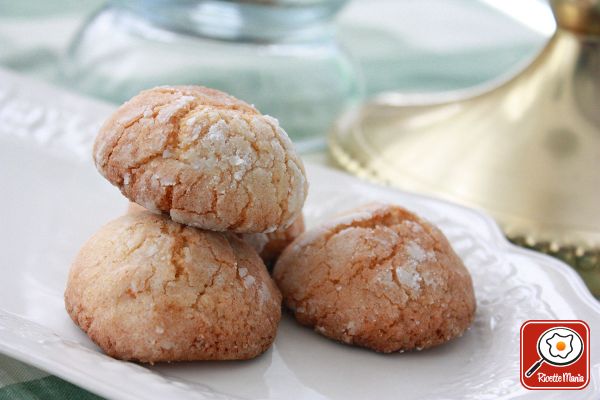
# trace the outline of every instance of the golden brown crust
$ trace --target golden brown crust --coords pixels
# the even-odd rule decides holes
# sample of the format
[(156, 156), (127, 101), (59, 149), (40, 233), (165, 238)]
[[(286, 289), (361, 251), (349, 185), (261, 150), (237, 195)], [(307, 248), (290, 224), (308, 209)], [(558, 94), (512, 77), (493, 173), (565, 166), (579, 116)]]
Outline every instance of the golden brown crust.
[[(238, 236), (248, 243), (259, 255), (268, 268), (272, 267), (279, 256), (288, 245), (297, 237), (304, 232), (305, 228), (304, 219), (302, 213), (288, 228), (270, 233), (254, 233), (238, 234)], [(127, 212), (131, 213), (149, 211), (136, 203), (129, 202)]]
[(127, 214), (141, 212), (151, 212), (151, 211), (146, 209), (138, 204), (133, 202), (129, 202), (128, 205), (127, 210)]
[(240, 234), (240, 237), (253, 247), (257, 251), (267, 267), (269, 268), (274, 265), (277, 259), (286, 247), (301, 234), (304, 232), (305, 228), (304, 219), (301, 213), (288, 228), (270, 233), (256, 233)]
[(443, 234), (437, 228), (401, 207), (373, 204), (351, 212), (315, 229), (305, 232), (283, 251), (273, 271), (273, 276), (283, 295), (286, 306), (292, 310), (300, 323), (313, 327), (322, 334), (334, 339), (384, 352), (426, 348), (443, 343), (462, 334), (472, 322), (476, 306), (471, 277)]
[(222, 92), (197, 86), (158, 87), (142, 92), (123, 105), (107, 120), (96, 138), (93, 154), (97, 169), (128, 198), (150, 210), (168, 213), (174, 221), (210, 230), (241, 232), (270, 232), (289, 226), (300, 212), (306, 196), (307, 188), (303, 164), (296, 154), (288, 137), (274, 118), (260, 114), (255, 108)]
[(146, 362), (249, 359), (263, 353), (274, 340), (280, 317), (281, 295), (255, 251), (235, 235), (200, 230), (175, 223), (163, 216), (145, 212), (138, 212), (123, 216), (107, 224), (83, 246), (72, 266), (65, 294), (66, 308), (72, 319), (109, 355), (116, 358)]

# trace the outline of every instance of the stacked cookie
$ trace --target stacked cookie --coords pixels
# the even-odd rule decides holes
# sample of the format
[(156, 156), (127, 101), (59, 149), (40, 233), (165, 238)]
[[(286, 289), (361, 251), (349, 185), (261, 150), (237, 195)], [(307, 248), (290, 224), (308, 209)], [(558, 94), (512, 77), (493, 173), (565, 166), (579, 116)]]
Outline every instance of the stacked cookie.
[(66, 308), (73, 320), (108, 354), (117, 358), (149, 362), (191, 360), (249, 359), (265, 351), (273, 342), (281, 315), (281, 294), (271, 279), (260, 254), (271, 264), (283, 247), (303, 231), (301, 211), (308, 191), (304, 168), (289, 139), (274, 118), (260, 114), (254, 107), (216, 90), (189, 86), (185, 87), (161, 87), (142, 92), (120, 107), (101, 128), (94, 146), (94, 159), (99, 172), (135, 204), (126, 215), (107, 224), (83, 246), (73, 264), (65, 295)]
[[(162, 87), (142, 92), (119, 108), (101, 128), (94, 145), (94, 159), (99, 172), (131, 201), (127, 214), (107, 224), (82, 247), (72, 266), (65, 295), (66, 308), (73, 320), (108, 354), (117, 358), (147, 362), (197, 360), (225, 360), (253, 358), (268, 349), (274, 340), (281, 315), (282, 298), (297, 320), (331, 339), (384, 352), (429, 348), (462, 335), (472, 323), (476, 305), (471, 276), (443, 234), (433, 225), (402, 207), (374, 203), (348, 212), (305, 232), (301, 211), (308, 191), (304, 169), (288, 138), (275, 119), (260, 114), (254, 107), (214, 89), (188, 87)], [(273, 266), (274, 283), (265, 264)]]

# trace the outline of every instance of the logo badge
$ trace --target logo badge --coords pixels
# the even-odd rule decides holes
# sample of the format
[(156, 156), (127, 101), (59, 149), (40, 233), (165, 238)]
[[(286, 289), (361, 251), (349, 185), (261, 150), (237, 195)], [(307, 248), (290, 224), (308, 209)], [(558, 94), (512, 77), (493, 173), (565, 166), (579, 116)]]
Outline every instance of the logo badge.
[(521, 383), (527, 388), (533, 390), (548, 390), (557, 389), (576, 390), (585, 388), (589, 382), (589, 327), (584, 321), (550, 320), (529, 320), (522, 325), (520, 335), (520, 375)]

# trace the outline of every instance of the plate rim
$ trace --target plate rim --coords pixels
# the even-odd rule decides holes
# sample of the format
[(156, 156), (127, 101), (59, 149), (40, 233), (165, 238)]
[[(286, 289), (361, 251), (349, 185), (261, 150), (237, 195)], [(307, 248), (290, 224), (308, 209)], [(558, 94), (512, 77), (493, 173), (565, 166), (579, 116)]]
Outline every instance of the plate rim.
[[(177, 381), (148, 371), (144, 374), (134, 373), (136, 379), (140, 379), (153, 387), (154, 392), (149, 396), (145, 387), (136, 387), (131, 390), (125, 391), (109, 377), (125, 368), (129, 370), (129, 378), (133, 378), (131, 369), (146, 368), (135, 363), (113, 359), (97, 351), (87, 349), (74, 342), (76, 352), (89, 351), (104, 358), (112, 365), (120, 365), (116, 372), (111, 369), (105, 369), (101, 375), (90, 374), (87, 370), (64, 364), (55, 358), (49, 358), (43, 355), (44, 346), (55, 346), (57, 351), (65, 351), (64, 347), (73, 346), (69, 341), (52, 332), (44, 326), (4, 309), (0, 309), (0, 352), (20, 361), (45, 371), (92, 392), (110, 398), (128, 399), (155, 398), (154, 394), (161, 393), (173, 397), (176, 393), (201, 399), (219, 398), (235, 400), (235, 396), (219, 393), (208, 387), (185, 384), (173, 385)], [(333, 174), (357, 184), (376, 190), (412, 198), (418, 202), (438, 204), (466, 212), (481, 220), (490, 235), (491, 239), (485, 238), (494, 253), (501, 253), (508, 257), (514, 255), (527, 257), (537, 264), (551, 268), (564, 278), (571, 290), (567, 297), (573, 301), (579, 301), (588, 307), (590, 311), (595, 313), (600, 322), (600, 303), (593, 296), (577, 272), (564, 263), (547, 255), (519, 247), (509, 242), (502, 233), (498, 225), (492, 218), (481, 211), (445, 200), (426, 195), (409, 192), (390, 187), (383, 186), (359, 179), (344, 172), (327, 167), (306, 162), (307, 170), (322, 174)], [(37, 327), (38, 333), (29, 337), (22, 332), (19, 338), (20, 344), (10, 343), (5, 340), (2, 332), (10, 328), (6, 323), (9, 319), (25, 328)], [(25, 352), (22, 347), (26, 345), (35, 351)], [(39, 340), (39, 335), (43, 335), (46, 339)], [(18, 332), (11, 333), (18, 336)], [(104, 379), (97, 378), (104, 375)], [(190, 393), (192, 386), (194, 390)]]

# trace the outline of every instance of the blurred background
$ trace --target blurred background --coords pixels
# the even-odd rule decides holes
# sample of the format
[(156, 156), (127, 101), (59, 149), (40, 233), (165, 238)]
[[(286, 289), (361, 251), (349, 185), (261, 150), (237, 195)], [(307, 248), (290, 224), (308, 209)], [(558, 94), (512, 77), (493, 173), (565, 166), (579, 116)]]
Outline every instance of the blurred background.
[(278, 117), (303, 152), (325, 147), (325, 133), (342, 110), (381, 91), (434, 92), (461, 89), (497, 79), (527, 63), (542, 47), (554, 30), (554, 20), (546, 2), (538, 0), (352, 0), (209, 1), (201, 0), (88, 0), (0, 1), (0, 65), (109, 102), (121, 103), (142, 89), (163, 84), (192, 83), (219, 88), (251, 102), (264, 112)]

